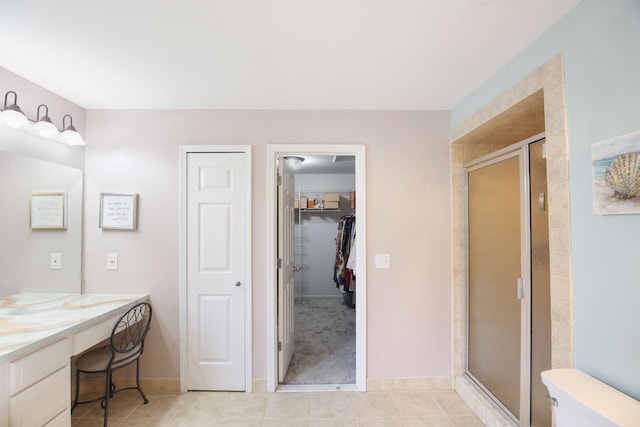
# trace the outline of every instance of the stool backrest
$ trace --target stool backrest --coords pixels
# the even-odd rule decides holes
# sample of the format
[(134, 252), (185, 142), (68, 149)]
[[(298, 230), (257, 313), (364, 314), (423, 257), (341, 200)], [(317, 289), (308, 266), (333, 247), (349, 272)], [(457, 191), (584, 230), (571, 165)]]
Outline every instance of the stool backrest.
[(139, 353), (142, 353), (144, 340), (150, 328), (152, 313), (151, 305), (146, 302), (136, 304), (132, 307), (120, 317), (114, 326), (111, 336), (110, 345), (115, 352), (122, 353), (127, 353), (139, 347)]

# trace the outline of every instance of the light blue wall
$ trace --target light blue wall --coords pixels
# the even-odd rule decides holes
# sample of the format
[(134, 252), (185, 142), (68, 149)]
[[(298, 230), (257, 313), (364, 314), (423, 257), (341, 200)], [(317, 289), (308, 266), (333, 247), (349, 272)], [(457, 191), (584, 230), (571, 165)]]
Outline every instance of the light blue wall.
[(592, 207), (591, 144), (640, 129), (640, 0), (585, 0), (482, 86), (456, 106), (451, 113), (453, 127), (559, 52), (563, 52), (565, 60), (569, 139), (574, 319), (574, 366), (579, 368), (640, 400), (640, 215), (595, 216)]

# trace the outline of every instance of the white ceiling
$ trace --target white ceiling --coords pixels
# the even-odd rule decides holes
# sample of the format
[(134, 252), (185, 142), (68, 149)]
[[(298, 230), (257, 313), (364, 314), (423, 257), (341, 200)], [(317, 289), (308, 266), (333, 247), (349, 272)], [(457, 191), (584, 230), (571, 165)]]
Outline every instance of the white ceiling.
[(581, 0), (155, 0), (0, 0), (0, 65), (88, 109), (109, 108), (202, 109), (450, 109), (481, 84), (576, 5)]

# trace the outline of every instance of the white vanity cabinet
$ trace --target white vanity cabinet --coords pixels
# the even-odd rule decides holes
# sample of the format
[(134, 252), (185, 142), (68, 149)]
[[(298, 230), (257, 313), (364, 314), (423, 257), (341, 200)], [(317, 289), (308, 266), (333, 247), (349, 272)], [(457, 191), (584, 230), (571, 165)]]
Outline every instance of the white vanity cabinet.
[[(71, 357), (80, 353), (108, 338), (118, 317), (134, 304), (148, 299), (147, 295), (83, 295), (20, 314), (20, 320), (10, 319), (0, 325), (0, 427), (71, 427), (71, 374), (70, 369)], [(46, 319), (40, 327), (33, 327), (37, 331), (25, 329), (25, 325), (35, 325), (35, 319)], [(14, 332), (6, 325), (11, 323), (16, 327)], [(14, 343), (8, 339), (13, 332)]]
[(69, 405), (70, 389), (70, 341), (68, 337), (42, 349), (9, 363), (9, 424), (14, 427), (22, 427), (47, 425), (54, 420), (60, 421), (66, 417), (70, 420)]

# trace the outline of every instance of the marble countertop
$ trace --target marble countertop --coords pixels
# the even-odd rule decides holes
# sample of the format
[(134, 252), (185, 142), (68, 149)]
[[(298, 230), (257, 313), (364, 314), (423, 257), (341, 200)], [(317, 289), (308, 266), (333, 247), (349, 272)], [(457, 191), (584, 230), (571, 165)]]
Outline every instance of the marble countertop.
[(16, 358), (52, 343), (63, 337), (96, 324), (111, 317), (117, 312), (127, 308), (137, 303), (148, 299), (148, 295), (130, 294), (54, 294), (38, 293), (30, 294), (26, 293), (0, 298), (0, 362)]

